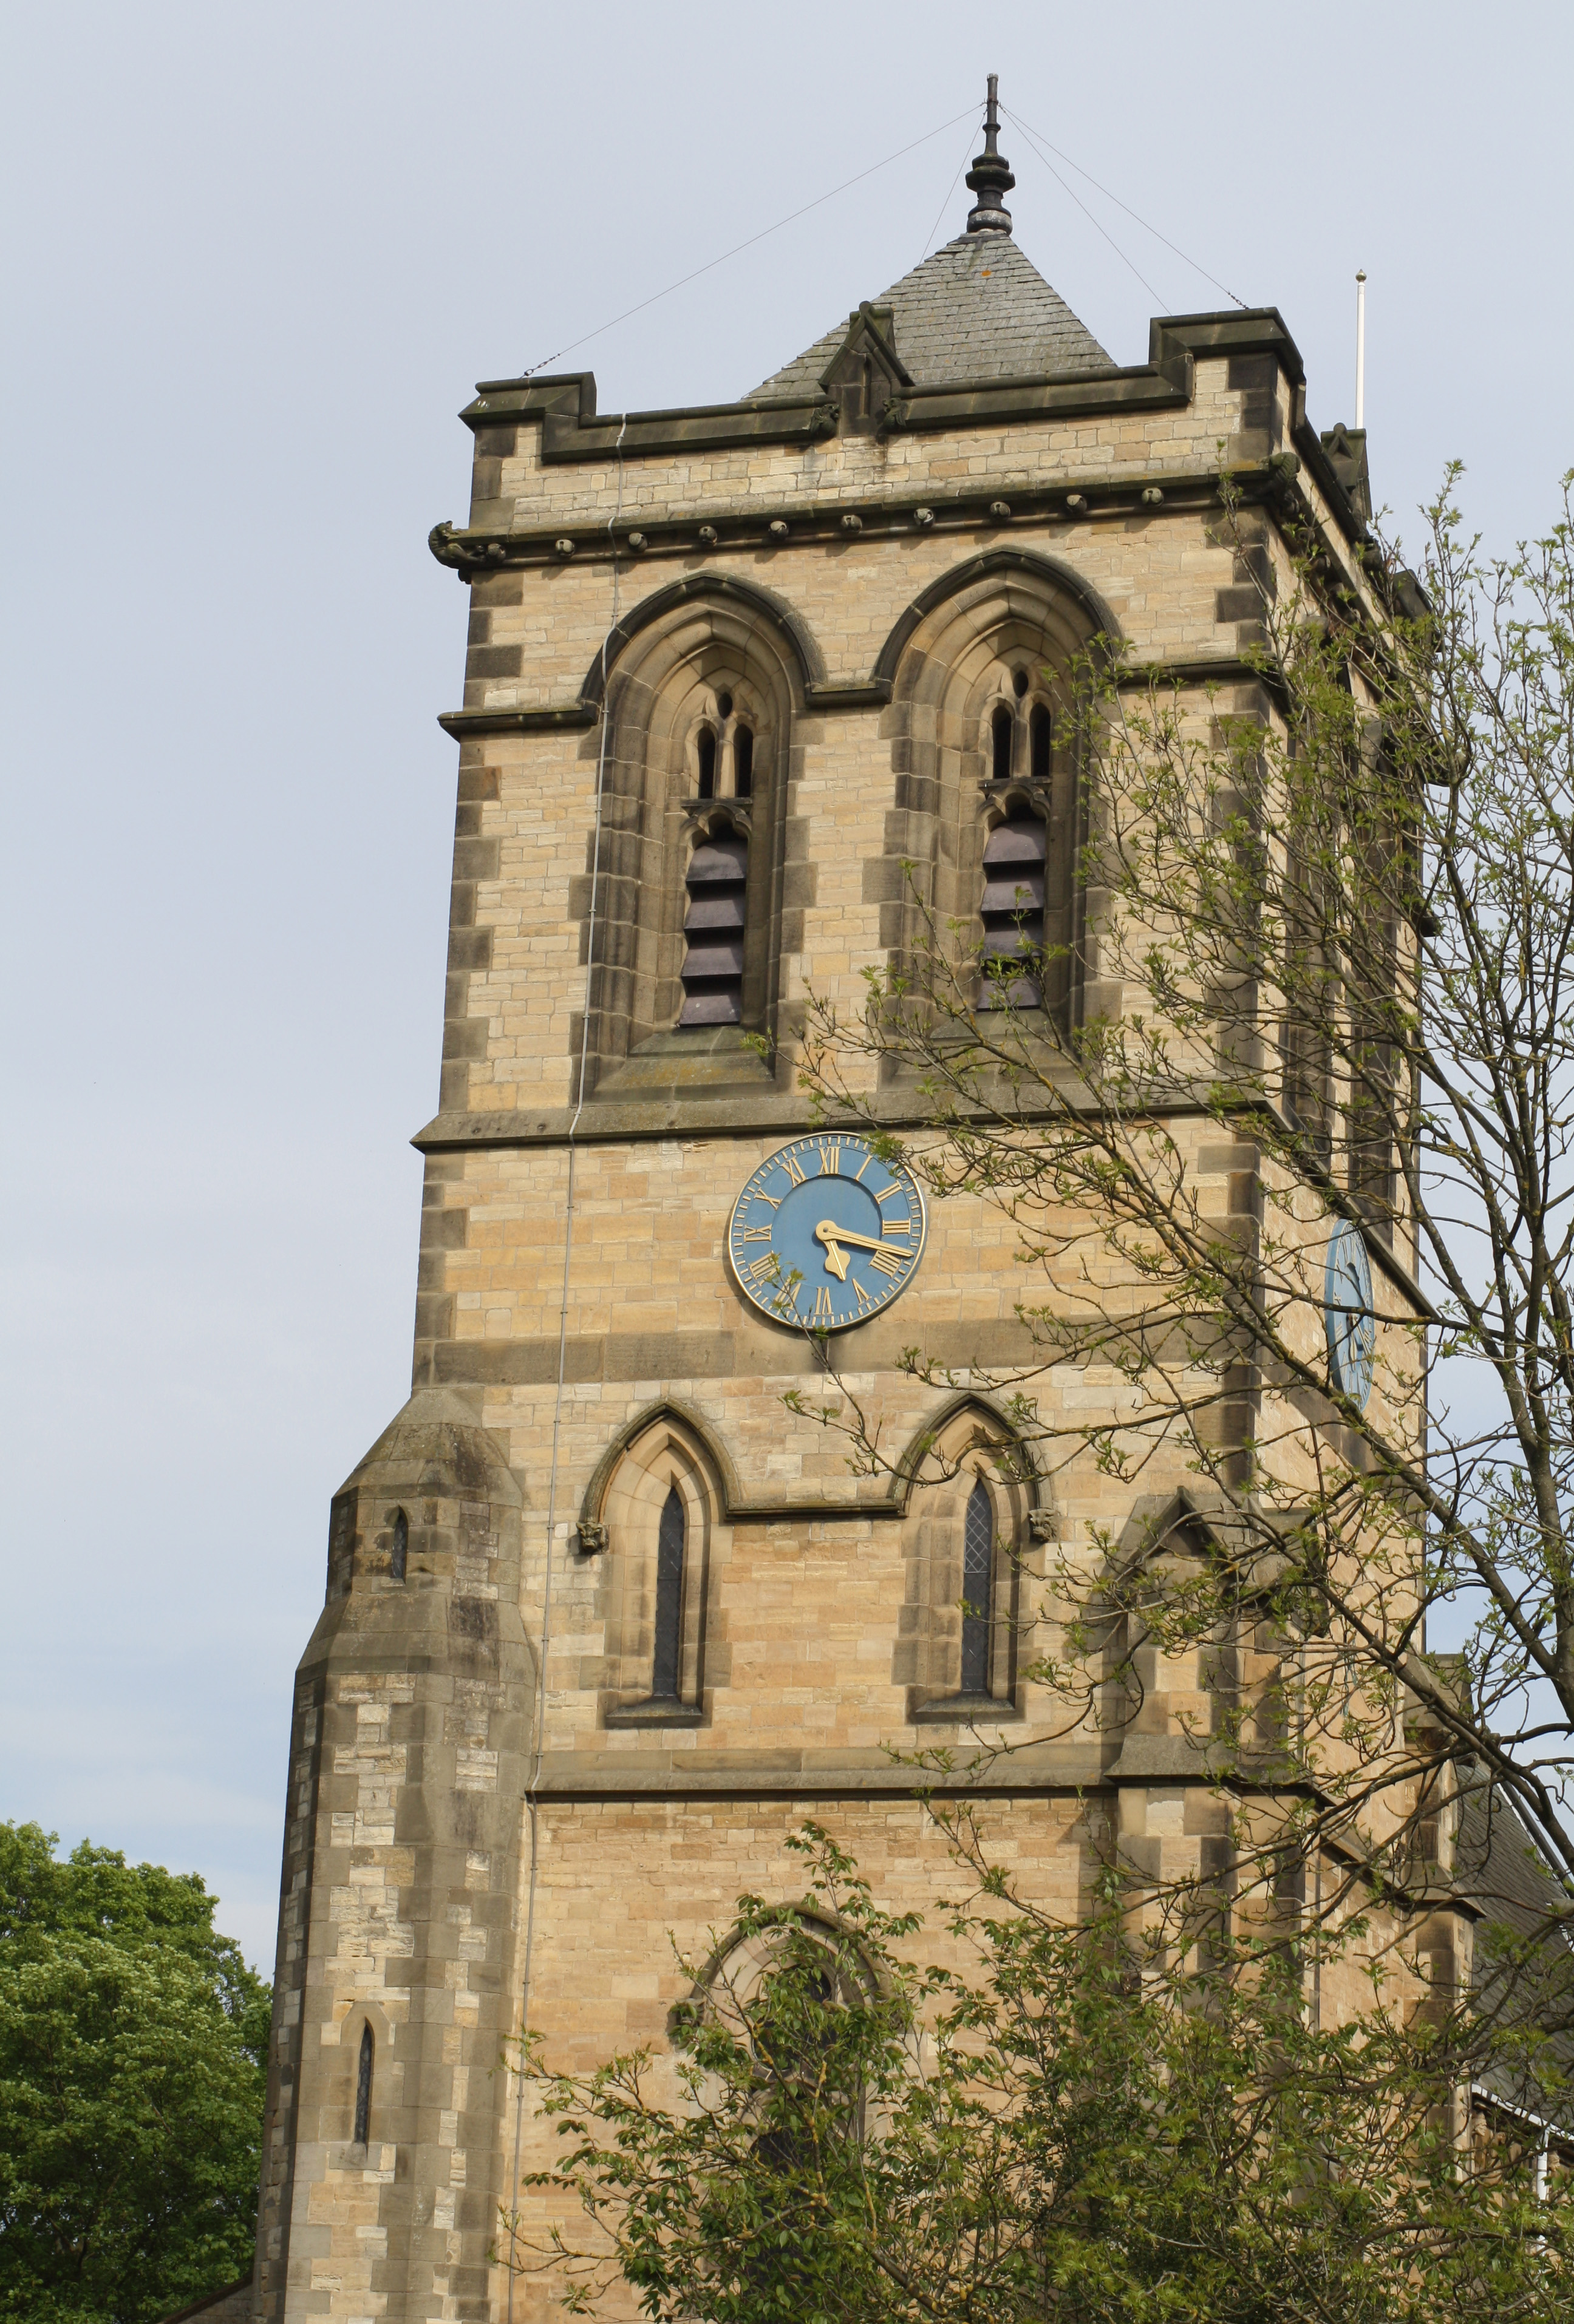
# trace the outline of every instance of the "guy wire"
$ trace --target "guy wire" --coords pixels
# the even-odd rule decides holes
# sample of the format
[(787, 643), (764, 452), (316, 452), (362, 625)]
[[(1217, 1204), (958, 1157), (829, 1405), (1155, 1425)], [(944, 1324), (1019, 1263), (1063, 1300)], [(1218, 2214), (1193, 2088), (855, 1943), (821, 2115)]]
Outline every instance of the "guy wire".
[[(1072, 189), (1067, 187), (1047, 159), (1047, 152), (1052, 152), (1147, 232), (1160, 241), (1187, 265), (1201, 275), (1231, 300), (1234, 304), (1244, 309), (1246, 303), (1198, 262), (1192, 259), (1158, 229), (1153, 226), (1125, 203), (1036, 131), (1019, 115), (1001, 102), (1000, 111), (1024, 136), (1040, 159), (1075, 201), (1079, 198)], [(1137, 272), (1134, 264), (1106, 233), (1106, 237), (1134, 272)], [(1098, 222), (1079, 200), (1078, 205), (1097, 226)], [(1154, 298), (1160, 297), (1139, 273), (1138, 277)]]
[(708, 262), (526, 369), (518, 376), (530, 378), (570, 353), (746, 250), (916, 149), (978, 110), (973, 105), (909, 143)]
[[(583, 1013), (575, 1110), (567, 1132), (568, 1159), (558, 1357), (550, 1457), (542, 1605), (530, 1773), (523, 1795), (529, 1838), (525, 1939), (521, 1986), (520, 2043), (526, 2040), (535, 1932), (540, 1855), (538, 1791), (543, 1766), (548, 1659), (550, 1647), (560, 1434), (566, 1380), (566, 1346), (573, 1233), (578, 1130), (584, 1105), (595, 959), (600, 845), (608, 732), (607, 655), (620, 615), (620, 571), (616, 532), (624, 495), (623, 441), (628, 421), (625, 417), (617, 438), (616, 501), (607, 528), (611, 545), (612, 619), (601, 644), (601, 721), (596, 780)], [(510, 2213), (510, 2255), (506, 2304), (508, 2324), (513, 2320), (526, 2060), (522, 2053), (517, 2067)]]
[(969, 158), (975, 132), (970, 134), (963, 156), (952, 179), (927, 237), (918, 263), (921, 264), (929, 254), (939, 228)]

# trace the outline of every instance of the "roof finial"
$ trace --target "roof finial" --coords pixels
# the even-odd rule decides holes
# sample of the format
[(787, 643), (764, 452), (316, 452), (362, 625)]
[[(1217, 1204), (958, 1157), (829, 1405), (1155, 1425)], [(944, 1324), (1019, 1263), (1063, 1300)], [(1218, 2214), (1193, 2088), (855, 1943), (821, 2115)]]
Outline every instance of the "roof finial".
[(998, 131), (997, 74), (987, 76), (985, 151), (976, 158), (965, 182), (978, 198), (966, 222), (968, 234), (988, 231), (1012, 233), (1012, 218), (1003, 198), (1016, 183), (1007, 162), (998, 154), (996, 143)]

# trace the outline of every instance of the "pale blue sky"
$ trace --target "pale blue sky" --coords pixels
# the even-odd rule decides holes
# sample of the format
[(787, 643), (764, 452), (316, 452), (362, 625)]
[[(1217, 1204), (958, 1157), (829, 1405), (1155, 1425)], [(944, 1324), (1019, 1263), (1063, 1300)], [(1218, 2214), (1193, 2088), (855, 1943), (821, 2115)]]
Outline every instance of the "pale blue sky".
[[(1307, 358), (1313, 422), (1352, 417), (1354, 270), (1371, 275), (1367, 414), (1376, 489), (1404, 526), (1451, 455), (1469, 463), (1468, 506), (1495, 542), (1543, 521), (1574, 449), (1572, 14), (1565, 5), (1035, 6), (559, 7), (145, 3), (5, 10), (4, 440), (9, 549), (4, 626), (7, 1254), (0, 1811), (203, 1873), (221, 1895), (221, 1922), (271, 1966), (290, 1673), (319, 1606), (329, 1494), (401, 1403), (407, 1386), (420, 1166), (406, 1139), (435, 1106), (455, 750), (433, 721), (459, 696), (466, 592), (424, 549), (432, 521), (465, 514), (468, 437), (453, 417), (476, 381), (532, 364), (959, 111), (996, 69), (1007, 105), (1250, 303), (1277, 303)], [(963, 124), (566, 359), (597, 369), (603, 410), (738, 394), (906, 269), (965, 216)], [(1121, 362), (1145, 357), (1148, 316), (1221, 305), (1218, 290), (1068, 171), (1151, 292), (1008, 128), (1022, 246)]]

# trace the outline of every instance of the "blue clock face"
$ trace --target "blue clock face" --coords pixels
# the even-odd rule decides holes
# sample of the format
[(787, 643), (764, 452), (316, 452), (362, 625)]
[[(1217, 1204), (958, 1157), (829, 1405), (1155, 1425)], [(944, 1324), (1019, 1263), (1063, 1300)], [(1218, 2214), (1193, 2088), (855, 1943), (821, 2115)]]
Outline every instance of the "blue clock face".
[(1329, 1244), (1325, 1283), (1325, 1313), (1329, 1369), (1335, 1385), (1358, 1406), (1364, 1408), (1371, 1391), (1375, 1333), (1369, 1258), (1361, 1234), (1350, 1222), (1340, 1222)]
[(754, 1173), (738, 1195), (729, 1223), (727, 1247), (732, 1269), (746, 1298), (771, 1320), (794, 1327), (829, 1332), (848, 1328), (875, 1315), (897, 1296), (916, 1272), (927, 1233), (920, 1187), (906, 1168), (885, 1165), (862, 1138), (828, 1132), (799, 1139), (773, 1154)]

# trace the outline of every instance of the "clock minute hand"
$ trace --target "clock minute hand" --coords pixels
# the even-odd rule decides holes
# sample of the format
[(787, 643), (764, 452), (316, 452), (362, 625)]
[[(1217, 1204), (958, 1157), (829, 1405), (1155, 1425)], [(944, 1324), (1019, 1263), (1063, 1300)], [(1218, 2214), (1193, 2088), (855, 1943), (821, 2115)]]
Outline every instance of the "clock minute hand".
[(843, 1227), (832, 1221), (821, 1221), (814, 1231), (815, 1237), (829, 1249), (844, 1243), (870, 1250), (880, 1250), (891, 1247), (877, 1239), (872, 1239)]

